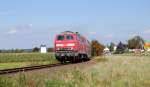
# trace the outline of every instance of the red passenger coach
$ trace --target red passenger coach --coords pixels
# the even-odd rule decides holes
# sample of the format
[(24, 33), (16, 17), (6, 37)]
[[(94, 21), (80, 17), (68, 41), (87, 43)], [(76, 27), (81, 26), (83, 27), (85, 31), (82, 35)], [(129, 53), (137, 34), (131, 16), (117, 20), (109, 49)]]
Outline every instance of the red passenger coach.
[(56, 59), (57, 59), (62, 62), (68, 61), (73, 62), (75, 62), (83, 60), (89, 60), (91, 56), (91, 49), (89, 41), (84, 37), (77, 32), (66, 31), (61, 33), (57, 35), (56, 34), (55, 43), (55, 55)]

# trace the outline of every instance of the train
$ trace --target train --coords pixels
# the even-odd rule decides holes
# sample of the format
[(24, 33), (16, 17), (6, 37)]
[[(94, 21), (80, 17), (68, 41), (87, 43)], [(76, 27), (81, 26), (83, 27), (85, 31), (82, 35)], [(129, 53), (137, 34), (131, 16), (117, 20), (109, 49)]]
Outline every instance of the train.
[(54, 44), (55, 48), (54, 51), (55, 49), (55, 55), (56, 59), (62, 63), (69, 61), (69, 62), (73, 62), (73, 63), (81, 61), (90, 60), (91, 58), (91, 45), (89, 41), (83, 36), (80, 33), (76, 32), (69, 31), (66, 31), (62, 32), (56, 35), (55, 38)]

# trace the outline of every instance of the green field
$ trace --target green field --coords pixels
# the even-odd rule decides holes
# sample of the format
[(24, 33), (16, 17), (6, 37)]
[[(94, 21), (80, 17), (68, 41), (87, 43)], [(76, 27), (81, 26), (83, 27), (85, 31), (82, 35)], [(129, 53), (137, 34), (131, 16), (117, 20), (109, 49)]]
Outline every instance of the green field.
[(53, 53), (48, 53), (44, 54), (38, 53), (1, 53), (0, 56), (0, 69), (16, 68), (18, 67), (29, 66), (37, 65), (46, 64), (50, 64), (59, 62), (55, 59), (55, 58)]
[(61, 70), (54, 74), (52, 78), (49, 78), (49, 74), (39, 73), (32, 73), (28, 74), (24, 73), (19, 74), (12, 78), (6, 76), (2, 76), (0, 80), (0, 87), (10, 87), (8, 86), (15, 87), (150, 87), (150, 56), (146, 56), (128, 55), (127, 56), (123, 55), (112, 55), (110, 56), (106, 56), (96, 57), (92, 60), (91, 61), (95, 62), (95, 63), (86, 67), (75, 67), (71, 69), (67, 69), (65, 68), (62, 70)]

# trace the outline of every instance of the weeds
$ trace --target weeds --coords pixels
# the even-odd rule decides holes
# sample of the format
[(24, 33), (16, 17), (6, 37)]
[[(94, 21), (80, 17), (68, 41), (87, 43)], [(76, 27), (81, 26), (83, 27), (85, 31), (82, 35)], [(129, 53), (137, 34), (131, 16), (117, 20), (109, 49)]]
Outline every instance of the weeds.
[(150, 62), (148, 57), (144, 57), (140, 58), (132, 57), (126, 56), (128, 57), (122, 56), (110, 56), (114, 58), (111, 58), (109, 57), (105, 59), (109, 59), (109, 62), (101, 63), (103, 62), (98, 62), (93, 66), (90, 67), (88, 66), (87, 65), (88, 69), (82, 70), (81, 69), (76, 67), (69, 70), (63, 70), (56, 73), (55, 74), (52, 79), (47, 77), (49, 75), (42, 75), (34, 74), (34, 76), (32, 72), (31, 76), (27, 76), (26, 74), (22, 73), (18, 75), (14, 78), (8, 78), (4, 77), (0, 78), (0, 87), (150, 87), (150, 73), (149, 75), (150, 69)]
[(18, 79), (17, 78), (18, 86), (19, 87), (25, 87), (27, 84), (27, 77), (24, 75), (26, 74), (20, 73)]
[(107, 62), (109, 60), (106, 58), (103, 57), (95, 59), (97, 62)]
[(0, 87), (12, 87), (13, 85), (13, 81), (12, 80), (5, 77), (2, 77), (1, 75), (0, 80)]

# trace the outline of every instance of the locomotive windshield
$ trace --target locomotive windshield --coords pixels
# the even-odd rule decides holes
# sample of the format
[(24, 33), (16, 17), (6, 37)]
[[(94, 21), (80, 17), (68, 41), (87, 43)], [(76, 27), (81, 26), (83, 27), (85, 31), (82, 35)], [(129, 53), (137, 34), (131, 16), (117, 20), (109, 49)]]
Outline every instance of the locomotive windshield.
[(73, 40), (73, 36), (71, 35), (67, 35), (66, 38), (66, 40)]
[(63, 35), (59, 35), (57, 38), (57, 40), (64, 40), (64, 36)]

